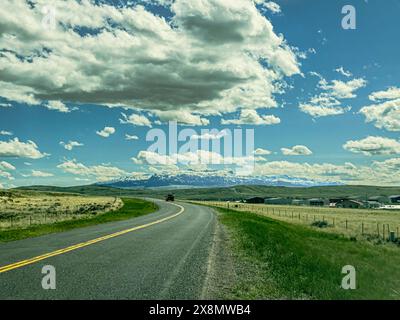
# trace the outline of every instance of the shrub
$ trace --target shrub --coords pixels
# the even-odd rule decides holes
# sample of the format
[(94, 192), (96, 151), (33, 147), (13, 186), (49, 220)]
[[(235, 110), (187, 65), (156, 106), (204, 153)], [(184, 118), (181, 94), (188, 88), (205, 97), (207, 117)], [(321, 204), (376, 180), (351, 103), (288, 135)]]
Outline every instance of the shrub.
[(316, 221), (314, 222), (310, 225), (316, 227), (321, 228), (325, 228), (329, 227), (329, 226), (328, 222), (324, 221)]

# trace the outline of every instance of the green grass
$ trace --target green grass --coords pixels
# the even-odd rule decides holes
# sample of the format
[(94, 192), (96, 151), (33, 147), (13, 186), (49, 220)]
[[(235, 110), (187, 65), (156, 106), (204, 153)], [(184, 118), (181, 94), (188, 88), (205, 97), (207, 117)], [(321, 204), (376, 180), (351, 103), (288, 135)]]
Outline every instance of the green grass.
[[(231, 235), (236, 258), (237, 280), (235, 285), (227, 294), (227, 298), (246, 299), (358, 299), (400, 299), (400, 248), (394, 246), (380, 246), (362, 242), (355, 242), (334, 234), (328, 234), (310, 229), (306, 227), (275, 220), (252, 213), (237, 212), (224, 209), (217, 209), (220, 213), (219, 218)], [(357, 276), (357, 290), (345, 290), (340, 287), (343, 276), (341, 270), (344, 265), (351, 265), (356, 268)]]
[(17, 229), (2, 231), (0, 233), (0, 242), (6, 242), (39, 236), (41, 235), (65, 231), (77, 228), (85, 227), (93, 225), (115, 221), (119, 221), (137, 217), (151, 213), (157, 210), (156, 204), (145, 200), (128, 198), (123, 198), (124, 206), (117, 211), (109, 212), (103, 214), (92, 218), (86, 218), (59, 222), (48, 224), (34, 225), (24, 229)]
[(354, 197), (362, 199), (371, 196), (387, 196), (400, 194), (400, 187), (361, 186), (344, 185), (338, 186), (298, 187), (286, 187), (248, 185), (228, 187), (199, 188), (181, 189), (122, 189), (92, 185), (88, 186), (64, 187), (42, 186), (37, 186), (21, 187), (14, 190), (26, 190), (47, 192), (73, 193), (95, 195), (102, 195), (122, 197), (126, 196), (141, 197), (149, 196), (163, 198), (169, 193), (174, 193), (176, 198), (196, 200), (241, 200), (256, 196), (267, 197), (302, 198), (321, 198)]

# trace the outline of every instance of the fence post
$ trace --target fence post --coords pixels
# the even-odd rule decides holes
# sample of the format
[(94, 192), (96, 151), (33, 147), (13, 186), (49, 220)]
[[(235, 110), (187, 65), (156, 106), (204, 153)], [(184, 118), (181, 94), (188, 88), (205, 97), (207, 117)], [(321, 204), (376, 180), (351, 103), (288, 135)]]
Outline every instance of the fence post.
[(32, 217), (30, 214), (29, 219), (29, 225), (32, 225)]
[(348, 221), (346, 218), (345, 225), (346, 231), (348, 228)]
[(364, 223), (362, 221), (362, 227), (361, 225), (362, 229), (362, 235), (364, 235)]

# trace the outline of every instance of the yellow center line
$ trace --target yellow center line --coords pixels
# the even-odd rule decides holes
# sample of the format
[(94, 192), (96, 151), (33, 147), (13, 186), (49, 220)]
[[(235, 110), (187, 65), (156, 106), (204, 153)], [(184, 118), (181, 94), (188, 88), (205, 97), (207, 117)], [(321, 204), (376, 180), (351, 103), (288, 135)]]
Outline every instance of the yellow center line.
[(1, 267), (0, 268), (0, 273), (2, 273), (28, 265), (35, 263), (42, 260), (69, 252), (75, 250), (97, 243), (103, 241), (116, 237), (138, 230), (142, 229), (161, 223), (174, 218), (178, 216), (184, 212), (184, 207), (177, 204), (172, 204), (180, 208), (180, 211), (177, 213), (162, 219), (158, 220), (142, 225), (114, 233), (74, 245), (45, 254), (21, 261)]

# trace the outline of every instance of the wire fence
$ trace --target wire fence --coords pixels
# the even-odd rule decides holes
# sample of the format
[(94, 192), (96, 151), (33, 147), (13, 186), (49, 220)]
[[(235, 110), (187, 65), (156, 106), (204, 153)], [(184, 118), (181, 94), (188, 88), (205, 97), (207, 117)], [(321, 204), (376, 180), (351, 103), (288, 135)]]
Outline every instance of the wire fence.
[(318, 227), (328, 232), (340, 233), (352, 237), (357, 237), (361, 236), (386, 241), (395, 241), (400, 240), (400, 211), (397, 211), (389, 213), (380, 211), (362, 210), (357, 210), (353, 209), (347, 210), (342, 209), (302, 207), (287, 206), (283, 207), (258, 204), (235, 203), (206, 201), (196, 201), (196, 203), (204, 204), (239, 211), (248, 211), (280, 220), (298, 224)]

